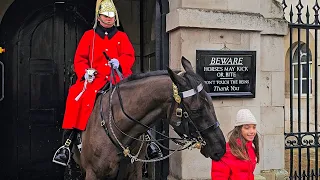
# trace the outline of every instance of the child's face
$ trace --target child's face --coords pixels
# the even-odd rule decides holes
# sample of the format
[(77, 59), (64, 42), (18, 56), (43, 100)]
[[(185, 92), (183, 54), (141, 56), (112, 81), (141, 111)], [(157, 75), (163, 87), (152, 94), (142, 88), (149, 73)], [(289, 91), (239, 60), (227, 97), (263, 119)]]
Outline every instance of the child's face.
[(257, 132), (256, 129), (256, 125), (252, 124), (247, 124), (243, 125), (241, 129), (241, 133), (245, 140), (248, 141), (253, 141), (255, 136)]

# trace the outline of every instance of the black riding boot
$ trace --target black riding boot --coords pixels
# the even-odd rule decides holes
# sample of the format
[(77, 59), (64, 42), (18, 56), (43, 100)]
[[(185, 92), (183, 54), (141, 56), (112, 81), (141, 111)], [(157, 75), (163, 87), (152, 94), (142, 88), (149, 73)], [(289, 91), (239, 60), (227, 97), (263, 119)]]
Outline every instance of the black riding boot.
[(74, 129), (70, 130), (66, 130), (63, 132), (63, 136), (62, 138), (63, 144), (55, 153), (53, 158), (53, 162), (64, 166), (67, 166), (70, 160), (71, 154), (70, 148), (72, 147), (72, 142), (74, 138), (75, 133), (76, 133)]
[(160, 148), (155, 142), (151, 142), (151, 143), (147, 145), (147, 154), (149, 159), (153, 159), (162, 157), (163, 155)]
[[(154, 142), (150, 142), (147, 146), (147, 155), (149, 159), (153, 159), (162, 157), (163, 155), (159, 146)], [(149, 130), (147, 132), (150, 137), (151, 135), (151, 134)]]

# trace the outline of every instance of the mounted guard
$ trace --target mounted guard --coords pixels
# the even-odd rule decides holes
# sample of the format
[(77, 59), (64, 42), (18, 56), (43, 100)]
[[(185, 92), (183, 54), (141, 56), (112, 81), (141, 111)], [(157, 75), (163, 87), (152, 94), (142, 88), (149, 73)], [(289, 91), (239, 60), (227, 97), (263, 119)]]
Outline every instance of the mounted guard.
[[(53, 162), (65, 166), (69, 163), (71, 155), (70, 148), (73, 144), (75, 137), (79, 137), (80, 132), (84, 131), (94, 106), (95, 100), (100, 90), (109, 86), (108, 82), (116, 83), (132, 74), (131, 69), (135, 60), (135, 56), (134, 49), (126, 33), (122, 32), (117, 29), (119, 25), (119, 19), (117, 10), (112, 0), (98, 0), (96, 3), (96, 10), (95, 21), (93, 29), (86, 31), (79, 42), (74, 58), (74, 66), (77, 77), (76, 83), (70, 87), (66, 103), (66, 107), (62, 127), (64, 129), (63, 140), (63, 144), (56, 152), (53, 158)], [(160, 148), (154, 144), (149, 144), (147, 151), (149, 153), (148, 157), (155, 157), (161, 154)], [(116, 69), (115, 79), (111, 79), (111, 68)], [(81, 142), (77, 142), (79, 148), (81, 148)]]

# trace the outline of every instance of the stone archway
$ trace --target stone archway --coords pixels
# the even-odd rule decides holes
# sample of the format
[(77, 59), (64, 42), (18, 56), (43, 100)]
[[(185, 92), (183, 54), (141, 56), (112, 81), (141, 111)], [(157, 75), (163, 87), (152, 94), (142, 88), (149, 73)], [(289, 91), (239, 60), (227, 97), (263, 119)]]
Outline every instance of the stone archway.
[(2, 20), (2, 19), (5, 14), (5, 13), (9, 7), (14, 1), (15, 0), (4, 0), (1, 2), (0, 11), (0, 24)]

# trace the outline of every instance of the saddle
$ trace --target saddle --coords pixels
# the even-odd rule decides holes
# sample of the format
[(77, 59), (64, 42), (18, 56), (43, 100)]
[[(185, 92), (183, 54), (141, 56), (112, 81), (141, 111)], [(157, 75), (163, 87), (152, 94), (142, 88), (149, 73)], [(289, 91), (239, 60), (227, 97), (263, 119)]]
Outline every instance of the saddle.
[(104, 93), (108, 92), (110, 89), (110, 82), (107, 82), (98, 92), (98, 93), (97, 97)]
[[(78, 133), (77, 131), (75, 135), (76, 137), (74, 143), (74, 145), (76, 145), (80, 153), (81, 153), (82, 145), (82, 133), (80, 130)], [(110, 82), (107, 82), (98, 92), (98, 94), (96, 98), (96, 99), (102, 94), (107, 93), (110, 89)]]

